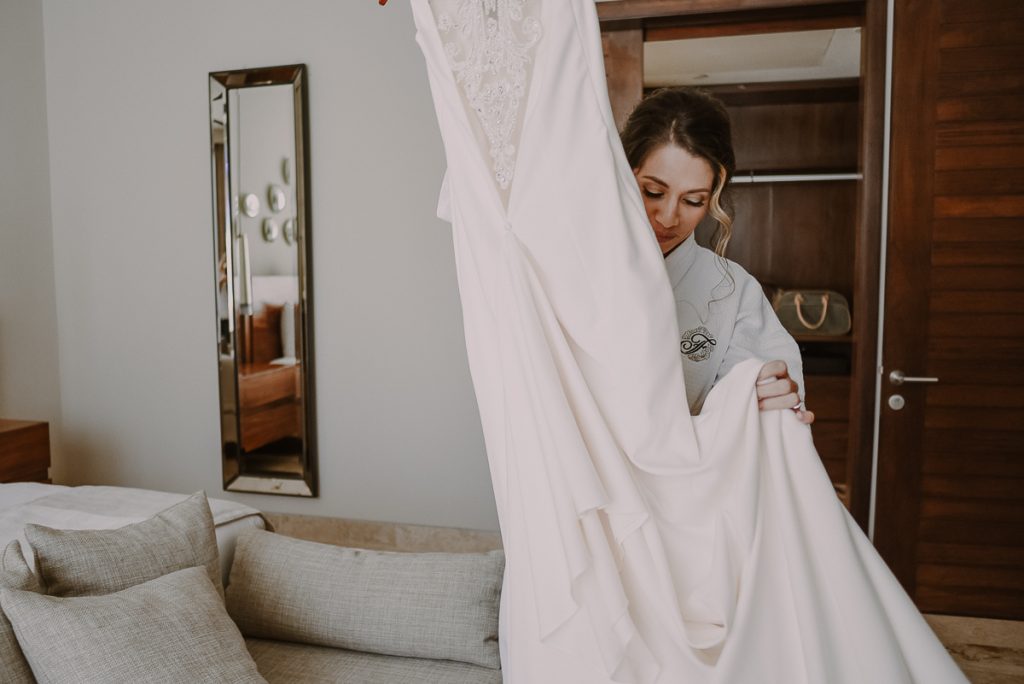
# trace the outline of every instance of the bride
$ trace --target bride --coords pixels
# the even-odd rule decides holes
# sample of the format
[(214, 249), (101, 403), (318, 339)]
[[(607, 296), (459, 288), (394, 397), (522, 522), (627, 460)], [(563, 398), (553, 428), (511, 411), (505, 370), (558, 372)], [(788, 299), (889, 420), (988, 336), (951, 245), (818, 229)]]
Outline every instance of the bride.
[[(812, 424), (815, 416), (802, 408), (802, 367), (798, 346), (790, 334), (784, 329), (763, 294), (760, 284), (743, 268), (723, 256), (731, 235), (732, 220), (723, 207), (722, 196), (735, 167), (730, 121), (724, 106), (711, 96), (690, 88), (663, 88), (644, 99), (631, 113), (621, 133), (624, 151), (640, 187), (646, 213), (665, 259), (676, 303), (685, 385), (691, 413), (698, 414), (712, 385), (740, 361), (749, 358), (777, 359), (763, 366), (758, 375), (757, 394), (761, 410), (793, 408), (801, 422)], [(719, 226), (714, 252), (696, 244), (694, 230), (709, 213)]]
[[(451, 220), (470, 369), (478, 401), (506, 559), (499, 620), (503, 678), (506, 684), (700, 683), (859, 684), (866, 682), (938, 684), (967, 681), (837, 498), (814, 449), (809, 428), (794, 411), (761, 411), (758, 381), (765, 367), (760, 347), (715, 375), (697, 416), (690, 416), (672, 283), (642, 195), (651, 155), (631, 165), (610, 114), (594, 0), (411, 0), (448, 162), (438, 214)], [(792, 386), (782, 379), (784, 405), (793, 406)], [(717, 186), (704, 183), (697, 189), (712, 197)], [(740, 302), (746, 277), (736, 270)], [(733, 329), (746, 309), (737, 305)]]

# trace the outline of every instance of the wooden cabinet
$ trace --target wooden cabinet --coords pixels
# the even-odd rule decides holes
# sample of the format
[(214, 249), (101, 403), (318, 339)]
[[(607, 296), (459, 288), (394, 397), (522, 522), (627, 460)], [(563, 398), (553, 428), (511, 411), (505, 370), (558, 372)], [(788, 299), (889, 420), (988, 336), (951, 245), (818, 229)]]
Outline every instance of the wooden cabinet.
[(48, 422), (21, 421), (0, 419), (0, 483), (30, 481), (49, 482), (50, 452)]
[[(857, 277), (856, 238), (859, 229), (857, 206), (860, 187), (858, 160), (860, 103), (860, 83), (856, 78), (706, 87), (727, 107), (733, 127), (733, 143), (737, 158), (736, 180), (729, 189), (735, 228), (727, 256), (744, 267), (763, 284), (786, 289), (831, 290), (842, 294), (860, 319), (855, 287)], [(855, 361), (852, 353), (864, 326), (847, 334), (827, 337), (795, 334), (803, 359), (807, 405), (817, 416), (812, 429), (818, 452), (838, 492), (849, 505), (848, 471), (850, 464), (851, 401)], [(697, 241), (709, 247), (716, 222), (709, 219), (697, 229)], [(747, 183), (737, 181), (755, 179), (788, 178)]]

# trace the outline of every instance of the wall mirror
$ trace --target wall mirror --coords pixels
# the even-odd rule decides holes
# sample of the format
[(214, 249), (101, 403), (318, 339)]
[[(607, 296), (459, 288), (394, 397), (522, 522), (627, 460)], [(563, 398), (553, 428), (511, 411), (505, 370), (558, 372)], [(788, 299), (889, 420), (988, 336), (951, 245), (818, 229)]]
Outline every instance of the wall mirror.
[[(310, 214), (306, 72), (304, 64), (209, 73), (209, 81), (216, 296), (223, 476), (225, 490), (305, 496), (317, 496), (313, 371)], [(287, 223), (292, 236), (289, 240), (280, 239), (265, 227)]]

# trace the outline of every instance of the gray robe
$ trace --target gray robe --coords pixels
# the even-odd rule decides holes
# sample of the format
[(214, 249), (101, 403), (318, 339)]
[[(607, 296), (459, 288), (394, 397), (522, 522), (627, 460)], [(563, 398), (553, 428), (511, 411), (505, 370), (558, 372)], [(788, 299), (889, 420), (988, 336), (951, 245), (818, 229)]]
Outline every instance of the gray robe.
[(768, 361), (780, 359), (787, 363), (790, 376), (798, 385), (801, 400), (805, 397), (801, 357), (796, 342), (780, 323), (757, 280), (735, 262), (720, 259), (712, 251), (698, 245), (692, 235), (664, 259), (675, 297), (687, 400), (692, 414), (699, 414), (710, 389), (739, 362), (754, 357)]

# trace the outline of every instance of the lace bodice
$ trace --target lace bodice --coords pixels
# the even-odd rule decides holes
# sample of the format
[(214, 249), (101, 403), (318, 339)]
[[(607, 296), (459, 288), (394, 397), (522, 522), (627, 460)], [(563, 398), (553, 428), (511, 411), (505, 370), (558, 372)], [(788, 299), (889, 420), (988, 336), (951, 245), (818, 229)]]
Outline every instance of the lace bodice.
[(538, 3), (527, 0), (434, 0), (431, 4), (449, 63), (467, 107), (474, 112), (481, 144), (489, 153), (492, 174), (503, 195), (508, 191), (514, 171), (519, 133), (535, 48), (542, 34)]

